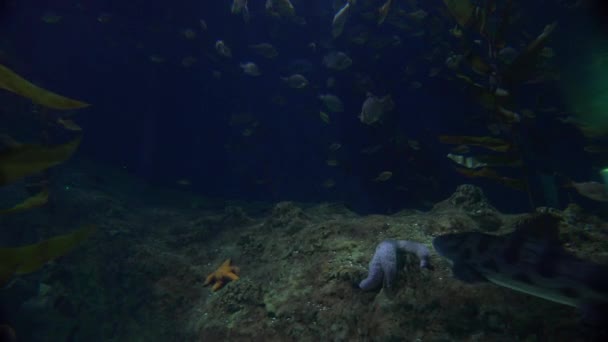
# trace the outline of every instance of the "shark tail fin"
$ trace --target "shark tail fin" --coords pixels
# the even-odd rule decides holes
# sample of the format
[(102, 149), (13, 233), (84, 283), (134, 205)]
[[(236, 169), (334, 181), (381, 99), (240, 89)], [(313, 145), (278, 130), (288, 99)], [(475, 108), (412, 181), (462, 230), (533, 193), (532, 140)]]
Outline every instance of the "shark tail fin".
[(593, 303), (584, 303), (578, 306), (581, 313), (581, 319), (580, 323), (583, 335), (585, 335), (586, 340), (591, 341), (604, 341), (608, 340), (608, 304), (606, 303), (599, 304)]

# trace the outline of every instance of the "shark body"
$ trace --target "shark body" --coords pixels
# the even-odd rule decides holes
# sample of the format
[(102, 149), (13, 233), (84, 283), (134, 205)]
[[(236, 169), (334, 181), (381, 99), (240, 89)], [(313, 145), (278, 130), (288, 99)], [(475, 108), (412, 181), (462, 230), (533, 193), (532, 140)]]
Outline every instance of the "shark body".
[(514, 232), (500, 236), (474, 232), (448, 234), (436, 237), (433, 241), (434, 248), (443, 257), (451, 261), (454, 277), (467, 283), (484, 282), (488, 281), (497, 285), (555, 302), (579, 308), (583, 311), (585, 320), (607, 322), (608, 314), (608, 266), (598, 264), (578, 258), (562, 248), (558, 236), (558, 226), (554, 217), (540, 215), (524, 223)]

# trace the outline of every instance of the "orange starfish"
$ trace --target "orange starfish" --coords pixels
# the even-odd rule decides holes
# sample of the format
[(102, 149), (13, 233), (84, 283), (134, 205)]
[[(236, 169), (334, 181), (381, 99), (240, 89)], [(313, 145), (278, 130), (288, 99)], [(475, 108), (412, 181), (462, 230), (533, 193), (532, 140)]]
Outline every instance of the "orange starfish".
[(239, 268), (231, 265), (231, 259), (227, 259), (227, 260), (223, 262), (217, 270), (207, 276), (203, 286), (207, 286), (213, 284), (212, 291), (216, 291), (220, 289), (229, 281), (234, 280), (238, 280), (239, 278), (237, 274), (239, 272)]

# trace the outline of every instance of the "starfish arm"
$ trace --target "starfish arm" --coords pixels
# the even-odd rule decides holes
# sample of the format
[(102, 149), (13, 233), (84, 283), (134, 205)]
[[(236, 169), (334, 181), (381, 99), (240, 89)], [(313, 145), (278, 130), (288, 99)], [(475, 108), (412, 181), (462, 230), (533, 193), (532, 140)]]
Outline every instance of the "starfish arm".
[(367, 291), (375, 289), (379, 287), (382, 283), (383, 275), (382, 276), (382, 271), (380, 267), (376, 267), (378, 268), (370, 268), (369, 272), (368, 277), (361, 281), (359, 284), (360, 289)]
[(381, 256), (381, 263), (384, 276), (383, 283), (384, 288), (391, 290), (397, 277), (398, 266), (397, 255), (397, 248), (396, 244), (392, 241), (383, 241), (378, 245), (377, 251)]
[(213, 293), (214, 292), (220, 289), (224, 286), (224, 284), (221, 280), (217, 280), (219, 281), (216, 281), (212, 288)]
[(215, 273), (211, 273), (213, 274), (208, 275), (203, 285), (203, 286), (207, 286), (211, 284), (213, 281), (214, 283), (215, 277)]
[(376, 247), (376, 251), (370, 262), (369, 267), (368, 275), (366, 279), (362, 280), (359, 285), (362, 290), (366, 291), (375, 289), (382, 285), (383, 277), (382, 260), (381, 255)]
[(369, 266), (369, 272), (368, 277), (360, 282), (359, 287), (363, 290), (371, 290), (383, 285), (384, 288), (390, 292), (397, 277), (398, 269), (398, 252), (402, 251), (416, 254), (420, 261), (420, 267), (426, 268), (430, 267), (429, 261), (430, 255), (429, 249), (424, 244), (406, 240), (384, 240), (376, 248), (375, 253)]
[(224, 276), (233, 281), (239, 279), (238, 275), (235, 274), (231, 272), (228, 272), (224, 274)]
[(222, 268), (228, 268), (232, 266), (230, 266), (231, 264), (231, 259), (226, 259), (220, 266), (219, 268), (221, 269)]
[(205, 286), (209, 285), (213, 285), (212, 289), (214, 292), (222, 288), (227, 282), (232, 281), (240, 279), (237, 274), (239, 272), (239, 268), (235, 266), (231, 266), (231, 259), (226, 259), (220, 266), (217, 270), (212, 273), (208, 275), (203, 285)]

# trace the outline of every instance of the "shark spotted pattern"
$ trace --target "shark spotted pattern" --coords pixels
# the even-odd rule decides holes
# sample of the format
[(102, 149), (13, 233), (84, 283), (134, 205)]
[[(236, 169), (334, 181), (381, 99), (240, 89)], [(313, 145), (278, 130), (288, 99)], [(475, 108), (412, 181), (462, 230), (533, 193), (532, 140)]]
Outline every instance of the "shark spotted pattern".
[(437, 252), (451, 263), (454, 277), (467, 283), (488, 282), (514, 290), (555, 302), (579, 308), (583, 313), (583, 319), (591, 323), (608, 322), (608, 266), (598, 264), (578, 258), (562, 248), (558, 236), (558, 218), (547, 214), (539, 214), (523, 222), (514, 232), (503, 235), (491, 235), (478, 232), (471, 232), (448, 234), (436, 237), (433, 241), (433, 245)]

